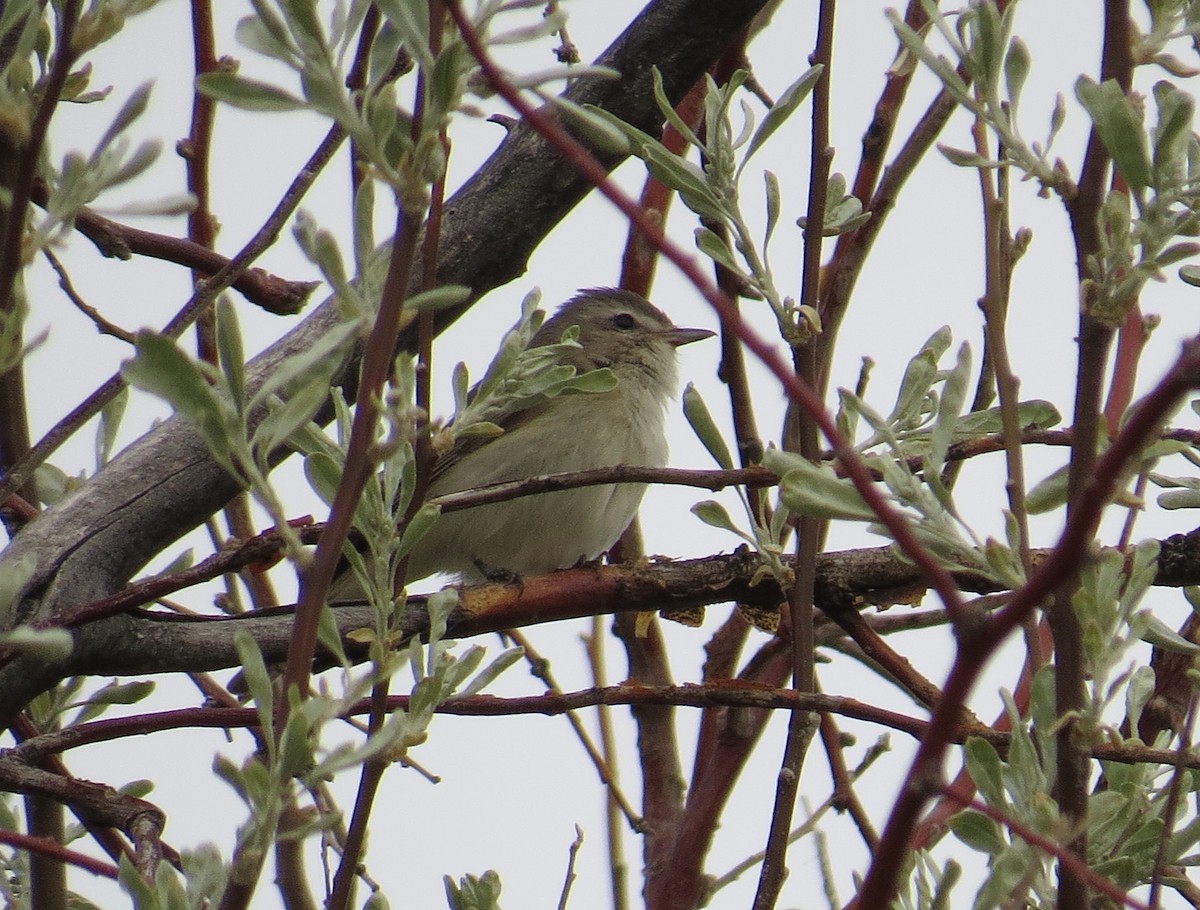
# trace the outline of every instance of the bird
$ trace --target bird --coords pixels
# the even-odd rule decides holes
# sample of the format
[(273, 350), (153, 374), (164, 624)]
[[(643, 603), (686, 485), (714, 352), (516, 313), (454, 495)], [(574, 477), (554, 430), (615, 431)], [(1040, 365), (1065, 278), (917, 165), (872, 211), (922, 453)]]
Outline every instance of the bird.
[[(628, 290), (602, 287), (581, 290), (539, 328), (529, 347), (560, 343), (566, 330), (578, 326), (578, 346), (566, 347), (559, 360), (581, 373), (608, 367), (618, 382), (610, 391), (558, 395), (519, 411), (502, 422), (503, 434), (483, 440), (462, 437), (434, 462), (427, 494), (430, 498), (495, 483), (620, 465), (658, 467), (666, 465), (665, 411), (677, 388), (676, 349), (716, 334), (706, 329), (678, 327), (646, 298)], [(611, 548), (636, 515), (646, 488), (645, 484), (606, 484), (537, 494), (440, 515), (409, 555), (406, 579), (411, 582), (442, 572), (472, 584), (502, 576), (533, 576), (595, 560)]]

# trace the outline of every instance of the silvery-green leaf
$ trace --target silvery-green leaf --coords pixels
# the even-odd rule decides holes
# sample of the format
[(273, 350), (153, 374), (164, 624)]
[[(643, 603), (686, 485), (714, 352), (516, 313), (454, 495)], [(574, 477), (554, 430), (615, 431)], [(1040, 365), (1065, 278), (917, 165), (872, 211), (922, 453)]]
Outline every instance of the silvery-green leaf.
[(664, 88), (661, 72), (657, 66), (651, 66), (654, 95), (660, 111), (677, 133), (691, 145), (704, 151), (705, 145), (695, 134), (689, 125), (682, 120), (667, 97)]
[(1031, 55), (1027, 46), (1019, 37), (1014, 37), (1010, 42), (1004, 65), (1007, 95), (1013, 108), (1013, 117), (1019, 104), (1020, 96), (1031, 67)]
[(91, 161), (94, 166), (99, 160), (101, 155), (111, 144), (114, 140), (145, 112), (153, 86), (149, 81), (138, 86), (126, 101), (102, 136), (95, 148), (91, 157)]
[(903, 425), (914, 421), (920, 416), (924, 402), (937, 375), (938, 362), (951, 343), (952, 335), (949, 326), (941, 326), (924, 344), (919, 352), (909, 361), (902, 379), (895, 406), (887, 419), (887, 423)]
[(1173, 490), (1160, 494), (1155, 501), (1161, 508), (1172, 510), (1190, 508), (1200, 508), (1200, 490), (1186, 489), (1188, 490)]
[(1098, 134), (1119, 172), (1131, 188), (1138, 190), (1150, 185), (1152, 180), (1152, 171), (1144, 128), (1132, 105), (1118, 83), (1111, 79), (1099, 84), (1086, 76), (1080, 76), (1076, 83), (1076, 95), (1092, 119)]
[(459, 305), (466, 301), (471, 296), (471, 289), (461, 285), (445, 285), (420, 292), (406, 299), (404, 306), (408, 309), (435, 312), (439, 310)]
[(711, 500), (705, 500), (693, 505), (689, 510), (698, 518), (707, 525), (723, 530), (732, 532), (741, 536), (741, 532), (733, 522), (725, 508), (718, 502)]
[(171, 339), (157, 333), (143, 330), (136, 335), (137, 356), (122, 363), (121, 372), (127, 382), (164, 399), (196, 425), (214, 455), (222, 459), (231, 445), (228, 428), (233, 419), (229, 406), (220, 399), (210, 384), (201, 364), (191, 359)]
[(497, 656), (466, 685), (460, 688), (455, 694), (459, 697), (477, 694), (487, 687), (505, 670), (520, 660), (525, 655), (524, 648), (514, 647), (507, 649)]
[(268, 83), (242, 77), (230, 72), (214, 71), (199, 75), (196, 80), (197, 90), (214, 99), (244, 110), (266, 112), (283, 112), (304, 110), (307, 106), (304, 100)]
[(258, 646), (250, 635), (246, 631), (238, 630), (234, 634), (234, 642), (245, 681), (264, 732), (270, 734), (272, 741), (274, 728), (273, 711), (274, 696), (270, 677)]
[(703, 169), (682, 157), (672, 154), (659, 144), (643, 146), (642, 156), (653, 176), (665, 185), (676, 190), (686, 205), (699, 215), (719, 221), (726, 220), (723, 205), (709, 186)]
[(1161, 185), (1169, 183), (1185, 171), (1188, 146), (1193, 136), (1192, 123), (1196, 103), (1190, 94), (1178, 90), (1168, 82), (1160, 81), (1154, 87), (1154, 95), (1158, 109), (1158, 122), (1153, 139), (1153, 156), (1156, 181)]
[(985, 157), (974, 151), (950, 146), (939, 142), (936, 147), (951, 163), (959, 167), (974, 168), (993, 168), (998, 166), (999, 162)]
[(440, 506), (426, 503), (415, 513), (404, 529), (397, 551), (397, 556), (402, 559), (411, 552), (429, 530), (441, 514)]
[(277, 365), (251, 399), (251, 408), (259, 406), (276, 394), (287, 395), (290, 387), (297, 382), (306, 381), (314, 374), (322, 375), (328, 379), (338, 367), (353, 345), (360, 331), (361, 325), (357, 320), (347, 320), (328, 329), (305, 350), (286, 358)]
[(565, 117), (572, 129), (578, 133), (594, 148), (610, 154), (628, 155), (631, 151), (631, 142), (625, 133), (617, 129), (607, 120), (597, 115), (594, 109), (582, 106), (562, 96), (552, 95), (549, 100)]
[(305, 475), (312, 488), (327, 506), (332, 506), (336, 491), (341, 480), (342, 468), (329, 454), (322, 452), (314, 452), (305, 458), (304, 463)]
[(1142, 712), (1149, 700), (1154, 695), (1156, 674), (1152, 667), (1143, 665), (1135, 668), (1130, 678), (1126, 692), (1126, 716), (1131, 730), (1137, 731)]
[(763, 170), (766, 205), (766, 220), (764, 229), (763, 246), (764, 251), (768, 247), (772, 236), (781, 214), (781, 194), (779, 181), (776, 175), (770, 170)]
[(329, 374), (321, 372), (313, 375), (309, 380), (290, 392), (287, 399), (282, 401), (277, 399), (268, 404), (268, 412), (254, 429), (252, 440), (254, 451), (264, 466), (272, 454), (298, 430), (310, 421), (327, 399), (331, 380)]
[(1200, 655), (1200, 646), (1185, 639), (1150, 612), (1146, 612), (1143, 616), (1145, 622), (1145, 626), (1141, 635), (1141, 639), (1157, 648), (1172, 652), (1194, 657)]
[(700, 251), (717, 263), (737, 275), (742, 275), (743, 271), (729, 246), (722, 238), (707, 227), (701, 226), (695, 230), (696, 243)]
[(693, 431), (719, 466), (726, 470), (731, 470), (734, 466), (730, 452), (716, 425), (702, 397), (693, 384), (688, 382), (682, 397), (684, 415)]
[(940, 471), (944, 463), (962, 409), (965, 403), (970, 379), (971, 357), (969, 345), (964, 342), (959, 349), (956, 364), (945, 380), (932, 433), (928, 463), (935, 473)]
[[(959, 418), (955, 428), (955, 438), (968, 438), (1002, 432), (1003, 424), (1001, 409), (997, 406), (986, 410), (969, 413)], [(1048, 429), (1059, 424), (1062, 416), (1050, 401), (1035, 399), (1018, 403), (1018, 424), (1024, 429)]]
[(745, 167), (747, 162), (794, 112), (813, 89), (823, 72), (823, 66), (818, 64), (809, 68), (788, 87), (766, 114), (746, 149), (739, 170)]
[(216, 302), (215, 311), (216, 318), (215, 333), (219, 364), (226, 377), (228, 389), (235, 407), (240, 411), (244, 410), (245, 402), (245, 359), (241, 335), (233, 305), (226, 295), (221, 295)]
[(1031, 514), (1043, 514), (1064, 505), (1067, 501), (1068, 495), (1068, 484), (1069, 466), (1063, 466), (1034, 486), (1028, 493), (1026, 499), (1027, 511)]
[(0, 633), (0, 646), (34, 657), (49, 664), (57, 663), (69, 657), (73, 649), (73, 638), (67, 630), (59, 628), (45, 629), (35, 629), (29, 626), (19, 626), (8, 632)]
[(49, 463), (43, 463), (34, 470), (33, 481), (39, 500), (48, 505), (53, 505), (59, 502), (72, 487), (73, 479), (57, 466)]
[(878, 517), (862, 498), (851, 482), (838, 478), (830, 468), (805, 462), (795, 466), (780, 478), (779, 495), (782, 502), (794, 514), (815, 518), (860, 521), (875, 521)]
[(101, 467), (109, 461), (114, 447), (116, 443), (116, 439), (129, 397), (127, 387), (123, 387), (102, 409), (100, 414), (95, 443), (96, 459), (97, 468)]
[(1009, 845), (1004, 837), (999, 824), (981, 812), (966, 810), (957, 813), (948, 820), (947, 824), (953, 834), (966, 845), (972, 849), (985, 854), (998, 854)]

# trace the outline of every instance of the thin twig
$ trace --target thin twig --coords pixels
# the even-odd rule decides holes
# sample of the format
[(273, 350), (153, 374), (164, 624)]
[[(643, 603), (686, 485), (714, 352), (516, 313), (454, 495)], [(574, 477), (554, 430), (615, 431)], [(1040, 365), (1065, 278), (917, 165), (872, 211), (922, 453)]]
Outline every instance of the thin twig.
[[(200, 286), (185, 305), (163, 328), (162, 335), (176, 339), (191, 325), (202, 311), (267, 249), (275, 243), (284, 226), (317, 177), (338, 149), (344, 137), (343, 131), (336, 125), (330, 130), (288, 188), (271, 214), (247, 244), (217, 272)], [(89, 420), (94, 417), (126, 386), (120, 373), (116, 373), (56, 424), (0, 481), (0, 501), (26, 482), (37, 468)]]
[(133, 334), (105, 318), (97, 309), (86, 302), (76, 290), (63, 264), (48, 246), (41, 251), (59, 278), (59, 285), (71, 303), (93, 322), (100, 333), (109, 335), (128, 344), (133, 344), (134, 340)]

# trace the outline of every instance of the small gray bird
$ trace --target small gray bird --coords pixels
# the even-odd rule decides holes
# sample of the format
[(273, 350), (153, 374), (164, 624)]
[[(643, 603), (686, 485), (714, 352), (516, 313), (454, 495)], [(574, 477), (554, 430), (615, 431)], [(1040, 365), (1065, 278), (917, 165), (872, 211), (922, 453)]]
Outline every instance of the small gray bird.
[[(637, 294), (623, 290), (600, 288), (585, 290), (563, 305), (537, 332), (530, 346), (558, 343), (568, 327), (579, 327), (579, 347), (569, 349), (562, 359), (580, 373), (608, 366), (619, 381), (609, 392), (561, 395), (513, 414), (502, 435), (484, 441), (461, 441), (435, 463), (428, 495), (432, 497), (499, 482), (521, 480), (533, 476), (621, 465), (660, 467), (666, 464), (665, 409), (677, 386), (676, 348), (714, 335), (709, 330), (675, 327), (666, 315)], [(634, 517), (646, 488), (639, 484), (613, 484), (546, 493), (444, 514), (410, 555), (407, 577), (410, 582), (438, 572), (454, 574), (467, 581), (480, 581), (491, 571), (536, 575), (596, 558), (612, 546)]]

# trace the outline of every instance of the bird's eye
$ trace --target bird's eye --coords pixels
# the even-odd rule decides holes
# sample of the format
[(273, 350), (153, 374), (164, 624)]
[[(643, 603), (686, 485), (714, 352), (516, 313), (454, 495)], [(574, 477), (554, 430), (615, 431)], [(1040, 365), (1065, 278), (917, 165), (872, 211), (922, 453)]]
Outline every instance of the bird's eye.
[(632, 314), (623, 312), (614, 316), (612, 320), (614, 326), (622, 330), (628, 330), (634, 328), (636, 324), (636, 319)]

